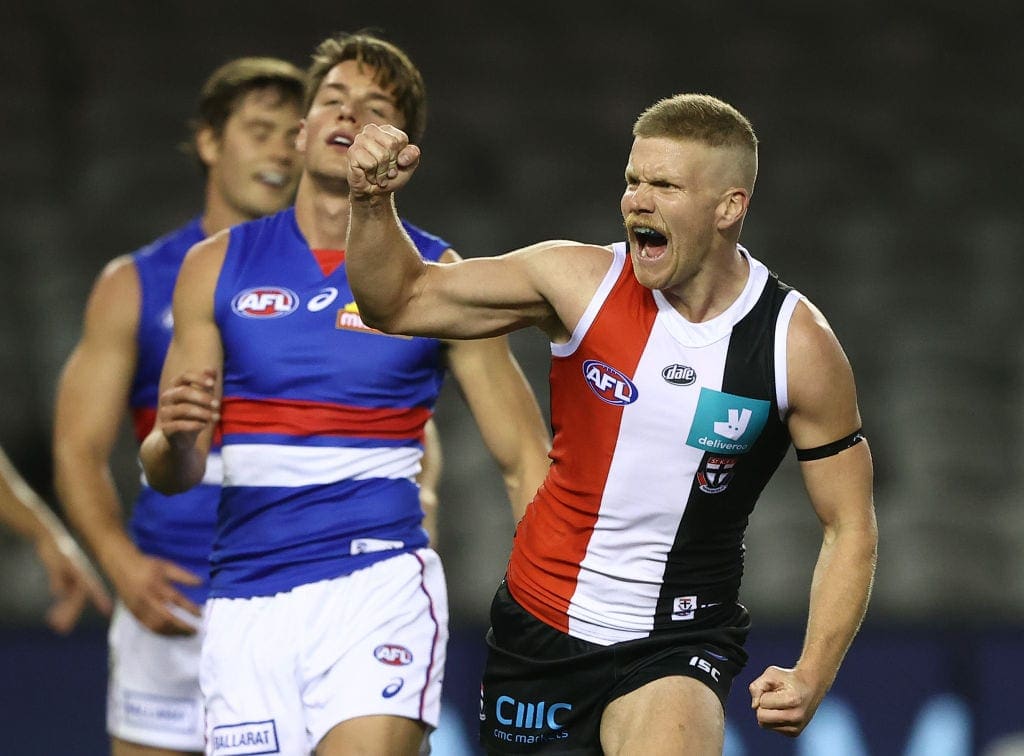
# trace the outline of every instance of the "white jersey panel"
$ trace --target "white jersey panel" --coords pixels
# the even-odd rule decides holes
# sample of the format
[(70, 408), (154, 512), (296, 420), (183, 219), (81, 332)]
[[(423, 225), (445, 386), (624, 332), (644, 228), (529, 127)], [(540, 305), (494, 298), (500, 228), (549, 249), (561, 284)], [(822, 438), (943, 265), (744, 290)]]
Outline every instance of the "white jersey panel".
[[(722, 368), (729, 343), (724, 337), (702, 348), (688, 349), (681, 346), (666, 322), (678, 317), (672, 310), (660, 311), (634, 376), (640, 399), (623, 412), (620, 430), (599, 513), (569, 610), (571, 635), (602, 644), (647, 636), (652, 626), (668, 554), (686, 508), (694, 473), (705, 451), (686, 445), (699, 394), (696, 386), (677, 386), (661, 378), (664, 368), (678, 363), (695, 369), (705, 387), (720, 389)], [(604, 575), (619, 575), (624, 581), (608, 581)]]

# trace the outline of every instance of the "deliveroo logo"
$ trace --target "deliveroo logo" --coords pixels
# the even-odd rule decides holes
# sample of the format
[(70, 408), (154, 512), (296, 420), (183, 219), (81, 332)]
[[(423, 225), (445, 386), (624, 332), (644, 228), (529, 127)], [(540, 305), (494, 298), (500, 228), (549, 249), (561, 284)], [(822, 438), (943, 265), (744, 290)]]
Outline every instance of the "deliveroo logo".
[(724, 455), (739, 455), (747, 452), (759, 436), (767, 421), (771, 405), (769, 401), (750, 398), (702, 388), (700, 394), (691, 430), (686, 442), (689, 446)]

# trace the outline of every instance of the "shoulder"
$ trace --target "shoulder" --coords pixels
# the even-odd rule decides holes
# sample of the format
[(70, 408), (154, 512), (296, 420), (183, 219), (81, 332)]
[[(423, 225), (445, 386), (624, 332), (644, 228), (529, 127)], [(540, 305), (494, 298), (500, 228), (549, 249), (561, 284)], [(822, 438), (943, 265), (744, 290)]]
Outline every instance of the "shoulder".
[(569, 265), (575, 268), (607, 270), (616, 256), (611, 246), (603, 246), (568, 240), (546, 240), (522, 248), (510, 254), (522, 255), (543, 264)]
[(111, 260), (107, 263), (97, 277), (90, 292), (85, 311), (85, 325), (87, 331), (98, 329), (108, 332), (137, 328), (141, 299), (141, 284), (132, 255), (122, 255)]
[(788, 370), (791, 405), (797, 409), (813, 404), (828, 404), (847, 395), (853, 396), (855, 391), (852, 368), (845, 352), (836, 334), (821, 310), (803, 296), (794, 309), (787, 338)]
[(538, 283), (549, 282), (560, 289), (592, 294), (617, 260), (616, 253), (611, 246), (603, 246), (566, 240), (548, 240), (522, 248), (511, 254), (521, 257), (539, 278)]
[(203, 239), (205, 235), (203, 231), (200, 218), (196, 217), (187, 223), (163, 235), (133, 252), (131, 256), (139, 263), (145, 263), (151, 260), (158, 261), (173, 258), (179, 261), (186, 251), (197, 242)]
[(121, 255), (106, 263), (96, 279), (93, 287), (92, 298), (96, 299), (112, 297), (123, 298), (127, 296), (137, 297), (140, 287), (139, 278), (133, 255)]
[(183, 280), (194, 281), (198, 279), (216, 279), (225, 258), (233, 229), (225, 229), (213, 235), (194, 244), (188, 251), (183, 261), (179, 275), (179, 282)]
[(838, 339), (826, 317), (818, 307), (801, 294), (794, 309), (789, 332), (789, 349), (805, 356), (811, 356), (824, 349), (831, 349), (839, 347)]

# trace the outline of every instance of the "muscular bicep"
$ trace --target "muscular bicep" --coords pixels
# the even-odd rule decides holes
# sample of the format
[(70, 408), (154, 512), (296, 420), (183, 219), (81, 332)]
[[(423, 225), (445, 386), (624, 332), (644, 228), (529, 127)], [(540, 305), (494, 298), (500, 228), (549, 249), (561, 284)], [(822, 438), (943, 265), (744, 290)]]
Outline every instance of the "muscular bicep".
[(503, 335), (528, 326), (537, 326), (553, 340), (563, 340), (581, 315), (611, 260), (608, 250), (564, 241), (547, 241), (498, 256), (460, 260), (451, 249), (439, 262), (427, 265), (404, 317), (395, 330), (402, 332), (429, 334), (452, 339), (483, 338)]
[(802, 301), (795, 310), (787, 337), (787, 376), (790, 405), (787, 422), (796, 449), (813, 449), (836, 441), (859, 429), (861, 421), (853, 372), (850, 363), (837, 338), (820, 312), (809, 303)]
[(825, 527), (830, 530), (844, 523), (856, 523), (859, 528), (873, 528), (872, 465), (868, 443), (851, 434), (862, 428), (853, 370), (836, 336), (820, 312), (808, 303), (802, 302), (795, 311), (788, 338), (788, 374), (790, 401), (790, 411), (787, 422), (795, 447), (811, 458), (801, 462), (802, 476), (814, 509)]
[(81, 337), (64, 365), (57, 388), (54, 431), (55, 462), (60, 476), (75, 461), (87, 457), (105, 465), (113, 448), (127, 405), (137, 359), (137, 335), (140, 301), (140, 286), (135, 268), (129, 258), (119, 258), (108, 265), (95, 283), (86, 306)]
[(163, 392), (179, 376), (187, 372), (214, 371), (217, 376), (217, 396), (220, 391), (223, 356), (219, 330), (214, 317), (214, 291), (227, 246), (227, 235), (218, 235), (196, 245), (188, 254), (180, 270), (174, 290), (172, 310), (174, 326), (171, 341), (161, 374), (160, 388)]

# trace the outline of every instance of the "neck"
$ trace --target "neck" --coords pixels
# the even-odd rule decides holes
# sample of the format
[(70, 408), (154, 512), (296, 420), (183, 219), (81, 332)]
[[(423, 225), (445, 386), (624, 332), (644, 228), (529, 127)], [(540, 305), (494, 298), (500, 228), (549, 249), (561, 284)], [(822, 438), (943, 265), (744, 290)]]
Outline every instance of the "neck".
[(254, 219), (252, 217), (242, 213), (227, 203), (215, 192), (208, 185), (206, 193), (206, 200), (201, 221), (201, 226), (205, 236), (211, 236), (223, 230), (239, 223)]
[(347, 183), (341, 188), (335, 181), (330, 185), (318, 180), (308, 173), (304, 173), (300, 180), (295, 203), (296, 220), (309, 246), (314, 249), (345, 249), (349, 216), (349, 200)]
[(744, 290), (750, 273), (750, 265), (745, 257), (734, 244), (731, 252), (727, 251), (711, 259), (719, 262), (704, 267), (683, 285), (663, 290), (663, 294), (677, 312), (692, 323), (706, 322), (720, 315), (732, 305)]

